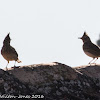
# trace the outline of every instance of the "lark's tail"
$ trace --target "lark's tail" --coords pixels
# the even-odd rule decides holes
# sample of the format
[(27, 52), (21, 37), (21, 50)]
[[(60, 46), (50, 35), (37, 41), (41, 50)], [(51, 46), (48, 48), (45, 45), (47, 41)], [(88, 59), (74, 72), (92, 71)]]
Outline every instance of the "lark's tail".
[(17, 62), (19, 63), (23, 62), (22, 61), (21, 62), (18, 58)]

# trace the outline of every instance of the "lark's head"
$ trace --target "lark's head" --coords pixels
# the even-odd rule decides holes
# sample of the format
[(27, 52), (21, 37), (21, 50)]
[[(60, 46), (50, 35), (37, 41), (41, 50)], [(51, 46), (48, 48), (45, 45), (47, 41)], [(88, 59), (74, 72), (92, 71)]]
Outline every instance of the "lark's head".
[(87, 42), (91, 42), (90, 38), (89, 37), (85, 31), (83, 35), (80, 39), (79, 37), (80, 40), (81, 38), (84, 43)]
[(11, 41), (9, 34), (11, 33), (8, 33), (3, 42), (3, 44), (10, 44), (10, 40)]

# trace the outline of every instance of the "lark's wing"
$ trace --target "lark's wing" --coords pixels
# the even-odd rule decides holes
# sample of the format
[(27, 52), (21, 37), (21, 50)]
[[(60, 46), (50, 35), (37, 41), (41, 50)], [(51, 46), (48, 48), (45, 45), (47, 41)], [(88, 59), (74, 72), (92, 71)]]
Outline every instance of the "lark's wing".
[(10, 53), (8, 54), (12, 54), (11, 55), (16, 57), (16, 60), (18, 58), (18, 54), (15, 49), (16, 48), (14, 48), (11, 46), (10, 45), (9, 51)]
[(88, 52), (94, 55), (99, 56), (100, 54), (100, 48), (96, 45), (92, 43), (87, 43), (83, 45), (83, 48), (85, 52)]
[(19, 63), (23, 62), (18, 59), (18, 54), (15, 49), (11, 46), (12, 55), (14, 55), (17, 62)]

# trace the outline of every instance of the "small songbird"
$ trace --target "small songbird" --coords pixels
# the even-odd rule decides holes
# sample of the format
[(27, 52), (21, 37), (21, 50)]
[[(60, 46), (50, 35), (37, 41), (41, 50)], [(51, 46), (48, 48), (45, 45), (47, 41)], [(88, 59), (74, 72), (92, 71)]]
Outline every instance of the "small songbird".
[(82, 39), (83, 43), (83, 51), (84, 51), (86, 55), (89, 55), (87, 56), (94, 58), (88, 63), (90, 64), (96, 57), (96, 59), (93, 63), (98, 59), (99, 56), (100, 58), (100, 48), (96, 45), (92, 43), (90, 38), (89, 37), (86, 33), (85, 31), (83, 35), (81, 38), (78, 39)]
[[(6, 66), (6, 71), (7, 69), (7, 67), (9, 63), (9, 61), (13, 61), (14, 60), (16, 64), (16, 60), (18, 63), (22, 62), (18, 59), (18, 55), (16, 51), (10, 44), (10, 40), (11, 41), (9, 34), (11, 33), (8, 33), (8, 34), (5, 38), (3, 42), (3, 46), (1, 50), (1, 53), (5, 60), (6, 59), (8, 62)], [(15, 69), (15, 65), (14, 63), (14, 67)]]

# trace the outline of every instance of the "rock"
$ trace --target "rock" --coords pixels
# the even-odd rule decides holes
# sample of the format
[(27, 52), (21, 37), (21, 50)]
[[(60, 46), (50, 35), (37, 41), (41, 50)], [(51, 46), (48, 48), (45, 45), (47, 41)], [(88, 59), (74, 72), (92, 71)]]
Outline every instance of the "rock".
[[(9, 71), (5, 71), (1, 69), (0, 70), (0, 98), (3, 97), (5, 99), (4, 97), (6, 96), (14, 98), (14, 100), (22, 99), (26, 98), (26, 100), (32, 100), (40, 98), (47, 100), (100, 100), (100, 95), (99, 97), (100, 91), (100, 79), (99, 75), (100, 71), (99, 70), (100, 66), (99, 65), (93, 66), (87, 66), (81, 67), (83, 66), (72, 68), (64, 64), (63, 64), (56, 62), (52, 62), (54, 63), (44, 64), (38, 64), (26, 66), (20, 66), (19, 68), (11, 69), (7, 70)], [(10, 98), (7, 99), (10, 100)]]
[(56, 93), (59, 97), (61, 94), (62, 93), (57, 90)]
[(100, 65), (88, 65), (90, 66), (85, 66), (75, 67), (75, 69), (84, 74), (90, 77), (96, 79), (94, 78), (98, 78), (100, 81)]
[(18, 68), (14, 70), (10, 70), (8, 71), (21, 81), (25, 83), (27, 82), (28, 83), (35, 85), (35, 84), (51, 82), (54, 80), (58, 80), (71, 79), (75, 79), (77, 78), (77, 74), (75, 70), (70, 67), (63, 64), (57, 63), (52, 63), (48, 64), (43, 64), (35, 65), (27, 66), (23, 66), (18, 69)]

